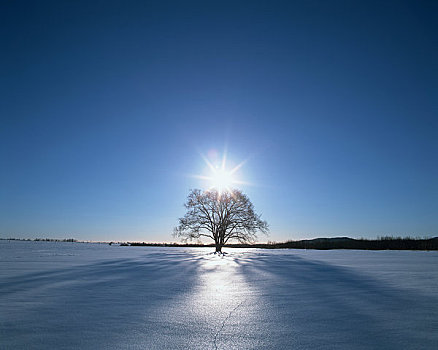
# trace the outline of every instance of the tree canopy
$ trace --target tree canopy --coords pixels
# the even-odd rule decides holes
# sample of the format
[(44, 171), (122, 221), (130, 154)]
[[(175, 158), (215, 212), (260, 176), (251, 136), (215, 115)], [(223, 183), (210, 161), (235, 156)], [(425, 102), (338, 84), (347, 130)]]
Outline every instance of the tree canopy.
[(175, 237), (181, 237), (187, 240), (198, 239), (202, 237), (213, 239), (216, 247), (216, 252), (221, 252), (222, 247), (230, 240), (234, 240), (240, 243), (252, 243), (256, 241), (258, 231), (267, 234), (269, 230), (267, 222), (262, 220), (254, 211), (254, 207), (248, 197), (239, 190), (235, 189), (228, 191), (220, 192), (216, 190), (206, 191), (202, 191), (198, 189), (194, 189), (189, 193), (185, 207), (187, 210), (185, 216), (179, 219), (179, 224), (174, 230)]

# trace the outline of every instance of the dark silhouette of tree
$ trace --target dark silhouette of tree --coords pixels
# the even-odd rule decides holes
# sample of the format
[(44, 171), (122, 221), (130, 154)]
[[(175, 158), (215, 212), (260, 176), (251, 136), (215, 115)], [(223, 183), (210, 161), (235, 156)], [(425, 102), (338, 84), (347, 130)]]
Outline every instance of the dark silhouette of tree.
[(215, 243), (216, 252), (221, 252), (222, 247), (230, 240), (234, 240), (240, 243), (253, 243), (257, 237), (257, 231), (268, 234), (268, 226), (267, 222), (260, 219), (260, 216), (255, 213), (253, 205), (247, 196), (240, 191), (236, 189), (229, 191), (219, 192), (215, 190), (203, 192), (196, 188), (189, 193), (185, 206), (187, 209), (185, 216), (179, 219), (179, 224), (174, 230), (174, 236), (190, 240), (205, 237), (213, 239)]

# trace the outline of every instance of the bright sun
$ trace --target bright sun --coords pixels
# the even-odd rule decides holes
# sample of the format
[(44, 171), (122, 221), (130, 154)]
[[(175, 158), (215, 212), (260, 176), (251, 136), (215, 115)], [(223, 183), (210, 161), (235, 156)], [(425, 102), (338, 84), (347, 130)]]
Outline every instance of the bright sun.
[(244, 184), (248, 185), (248, 183), (241, 181), (236, 178), (236, 172), (243, 166), (246, 161), (242, 162), (230, 170), (227, 169), (227, 157), (225, 151), (223, 157), (219, 164), (215, 166), (208, 158), (201, 154), (204, 161), (208, 167), (208, 175), (195, 175), (194, 177), (205, 181), (208, 185), (208, 190), (216, 189), (220, 193), (227, 192), (231, 192), (233, 187), (238, 184)]
[(233, 173), (231, 172), (226, 171), (226, 169), (219, 168), (215, 168), (213, 173), (210, 180), (209, 180), (211, 187), (219, 191), (219, 192), (230, 191), (232, 187), (236, 182), (236, 181), (233, 177)]

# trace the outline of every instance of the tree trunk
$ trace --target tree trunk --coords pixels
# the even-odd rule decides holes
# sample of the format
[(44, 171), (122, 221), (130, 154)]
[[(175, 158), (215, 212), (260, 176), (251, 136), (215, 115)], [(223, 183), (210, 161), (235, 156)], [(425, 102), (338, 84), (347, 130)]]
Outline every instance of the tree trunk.
[(222, 245), (218, 244), (216, 244), (216, 248), (215, 253), (221, 253), (221, 251)]

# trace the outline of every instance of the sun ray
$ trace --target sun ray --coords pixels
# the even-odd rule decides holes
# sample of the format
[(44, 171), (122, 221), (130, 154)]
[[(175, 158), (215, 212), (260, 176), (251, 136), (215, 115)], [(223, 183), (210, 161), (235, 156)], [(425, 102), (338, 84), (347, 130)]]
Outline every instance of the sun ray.
[(238, 185), (253, 186), (254, 184), (247, 181), (238, 180), (234, 180), (233, 183), (234, 184)]
[(214, 166), (208, 159), (204, 154), (200, 153), (201, 156), (204, 161), (213, 173), (215, 173), (216, 172), (216, 168)]
[(233, 168), (230, 172), (230, 174), (233, 174), (241, 168), (248, 160), (249, 159), (247, 159), (243, 161)]
[(214, 178), (212, 176), (198, 175), (189, 175), (190, 177), (195, 178), (202, 180), (205, 180), (210, 181)]
[(227, 154), (227, 150), (225, 146), (225, 149), (223, 153), (222, 162), (221, 167), (222, 171), (225, 171), (226, 167)]
[(233, 193), (233, 188), (238, 185), (251, 186), (253, 185), (236, 177), (236, 173), (245, 165), (249, 158), (246, 159), (235, 166), (230, 170), (227, 169), (228, 154), (226, 144), (221, 159), (216, 159), (217, 163), (213, 163), (213, 161), (216, 157), (216, 151), (207, 153), (212, 153), (212, 160), (201, 152), (198, 152), (206, 165), (208, 170), (208, 174), (191, 175), (191, 177), (205, 181), (207, 185), (207, 191), (217, 190), (219, 194), (226, 192)]

